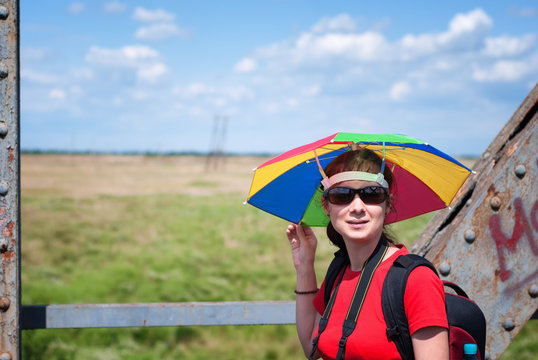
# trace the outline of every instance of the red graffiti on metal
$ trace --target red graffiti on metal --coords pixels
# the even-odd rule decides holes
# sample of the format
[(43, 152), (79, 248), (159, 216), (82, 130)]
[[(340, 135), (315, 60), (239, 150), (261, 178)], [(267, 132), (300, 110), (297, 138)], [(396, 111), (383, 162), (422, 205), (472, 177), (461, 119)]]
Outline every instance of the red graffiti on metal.
[(534, 232), (538, 230), (538, 201), (535, 201), (530, 213), (530, 218), (528, 218), (524, 208), (522, 200), (518, 197), (513, 201), (514, 213), (514, 228), (511, 237), (506, 236), (502, 230), (500, 216), (496, 214), (492, 216), (489, 221), (489, 226), (490, 232), (495, 242), (498, 255), (499, 264), (500, 268), (498, 274), (503, 283), (511, 277), (511, 271), (506, 268), (504, 251), (505, 249), (510, 253), (514, 253), (518, 244), (522, 237), (526, 237), (528, 241), (533, 254), (538, 258), (538, 245), (537, 245)]

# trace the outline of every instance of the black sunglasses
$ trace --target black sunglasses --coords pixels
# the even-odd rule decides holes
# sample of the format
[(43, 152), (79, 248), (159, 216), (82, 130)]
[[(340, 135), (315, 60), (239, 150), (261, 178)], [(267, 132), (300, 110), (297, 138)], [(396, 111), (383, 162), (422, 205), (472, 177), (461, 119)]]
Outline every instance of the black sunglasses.
[(383, 202), (387, 199), (388, 193), (385, 188), (378, 186), (368, 186), (362, 188), (356, 189), (341, 187), (330, 188), (324, 192), (324, 197), (327, 198), (330, 203), (337, 205), (343, 205), (351, 203), (357, 194), (358, 194), (363, 203), (371, 205), (374, 204), (379, 204)]

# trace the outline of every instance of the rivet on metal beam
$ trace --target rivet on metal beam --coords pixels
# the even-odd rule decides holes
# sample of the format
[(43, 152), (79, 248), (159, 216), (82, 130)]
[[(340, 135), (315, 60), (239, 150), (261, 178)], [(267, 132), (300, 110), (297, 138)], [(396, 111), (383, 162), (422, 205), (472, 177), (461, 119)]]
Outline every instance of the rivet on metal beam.
[(0, 138), (5, 138), (8, 132), (8, 128), (5, 122), (0, 122)]
[(516, 176), (521, 179), (522, 178), (525, 176), (526, 172), (526, 167), (524, 165), (520, 164), (516, 166), (515, 171)]
[(8, 185), (6, 181), (0, 181), (0, 196), (6, 196), (9, 190)]
[(0, 64), (0, 79), (5, 79), (8, 75), (8, 70), (5, 68), (6, 67)]
[(439, 269), (440, 273), (444, 276), (448, 276), (450, 274), (451, 268), (449, 264), (447, 263), (442, 263)]
[(513, 319), (509, 318), (508, 318), (504, 320), (502, 324), (503, 328), (507, 331), (510, 331), (514, 329), (515, 327), (515, 325)]
[(11, 303), (9, 299), (10, 298), (5, 297), (1, 297), (0, 300), (0, 311), (5, 312), (9, 309)]
[(499, 210), (499, 209), (501, 206), (501, 201), (499, 197), (495, 196), (496, 197), (491, 198), (490, 203), (491, 208), (495, 211)]
[(528, 291), (529, 295), (533, 298), (534, 298), (538, 297), (538, 286), (536, 284), (532, 284), (534, 285), (531, 285)]
[(470, 244), (474, 242), (476, 238), (476, 235), (474, 231), (470, 229), (467, 229), (464, 233), (464, 238), (466, 242)]
[(5, 20), (7, 19), (9, 15), (9, 11), (8, 11), (7, 7), (3, 6), (0, 6), (0, 20)]
[(4, 352), (0, 354), (0, 360), (12, 360), (12, 357), (10, 353)]

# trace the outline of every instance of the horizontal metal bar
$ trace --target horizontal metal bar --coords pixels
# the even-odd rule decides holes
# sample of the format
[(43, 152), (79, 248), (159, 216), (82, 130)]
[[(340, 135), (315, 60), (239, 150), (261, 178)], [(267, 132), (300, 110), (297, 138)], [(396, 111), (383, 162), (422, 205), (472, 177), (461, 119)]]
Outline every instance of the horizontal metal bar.
[(280, 324), (295, 324), (295, 301), (261, 301), (259, 302), (201, 302), (179, 303), (142, 303), (120, 304), (79, 304), (57, 305), (34, 305), (22, 306), (22, 330), (37, 329), (82, 328), (135, 327), (181, 326), (216, 325), (257, 325)]

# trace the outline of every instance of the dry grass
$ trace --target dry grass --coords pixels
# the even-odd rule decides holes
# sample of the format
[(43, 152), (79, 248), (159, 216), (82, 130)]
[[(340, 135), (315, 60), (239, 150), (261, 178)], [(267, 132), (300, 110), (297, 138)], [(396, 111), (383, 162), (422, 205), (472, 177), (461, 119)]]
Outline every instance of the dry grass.
[(149, 156), (91, 155), (63, 155), (23, 154), (21, 158), (22, 189), (26, 195), (38, 196), (40, 192), (78, 199), (100, 195), (111, 195), (186, 194), (243, 193), (246, 197), (252, 177), (252, 169), (267, 159), (259, 157), (229, 157), (219, 162), (217, 167), (204, 156)]

